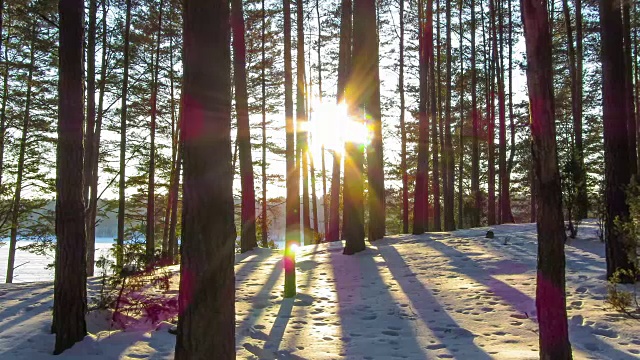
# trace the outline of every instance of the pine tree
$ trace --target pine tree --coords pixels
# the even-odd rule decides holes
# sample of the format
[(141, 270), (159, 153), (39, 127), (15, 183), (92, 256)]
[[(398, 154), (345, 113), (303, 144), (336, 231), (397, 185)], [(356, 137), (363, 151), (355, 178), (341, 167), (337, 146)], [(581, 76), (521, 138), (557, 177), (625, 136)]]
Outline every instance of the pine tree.
[(55, 268), (53, 326), (56, 336), (54, 354), (59, 354), (84, 338), (86, 331), (85, 315), (87, 310), (86, 295), (86, 228), (83, 192), (83, 124), (84, 120), (83, 107), (83, 16), (84, 6), (82, 0), (59, 0), (59, 36), (60, 40), (59, 53), (59, 109), (58, 132), (56, 196), (56, 234), (57, 238)]
[(424, 233), (427, 227), (425, 223), (427, 219), (426, 212), (428, 205), (426, 190), (427, 190), (427, 175), (428, 157), (427, 153), (428, 141), (427, 135), (429, 128), (427, 112), (428, 80), (427, 36), (426, 32), (428, 27), (424, 25), (424, 6), (422, 0), (418, 1), (418, 19), (419, 27), (418, 31), (419, 53), (419, 83), (420, 88), (418, 112), (419, 125), (418, 146), (418, 161), (415, 186), (414, 199), (413, 234), (420, 234)]
[(179, 303), (179, 315), (175, 359), (235, 359), (234, 243), (235, 239), (233, 200), (232, 192), (233, 174), (231, 166), (230, 139), (231, 123), (230, 42), (229, 5), (227, 1), (189, 1), (184, 3), (184, 84), (182, 129), (184, 152), (184, 181), (183, 222)]

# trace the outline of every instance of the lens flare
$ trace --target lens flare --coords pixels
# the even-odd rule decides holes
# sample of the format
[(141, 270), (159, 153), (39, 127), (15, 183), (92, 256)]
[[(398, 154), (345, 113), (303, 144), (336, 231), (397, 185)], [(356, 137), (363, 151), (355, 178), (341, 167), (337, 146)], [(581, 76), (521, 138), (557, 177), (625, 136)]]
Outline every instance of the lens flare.
[(311, 147), (314, 154), (320, 154), (322, 147), (331, 151), (342, 153), (346, 142), (350, 142), (358, 144), (366, 145), (370, 143), (372, 135), (372, 131), (364, 122), (364, 117), (359, 120), (353, 116), (350, 116), (346, 104), (324, 103), (316, 99), (312, 103), (310, 122), (301, 130), (309, 132), (311, 136)]

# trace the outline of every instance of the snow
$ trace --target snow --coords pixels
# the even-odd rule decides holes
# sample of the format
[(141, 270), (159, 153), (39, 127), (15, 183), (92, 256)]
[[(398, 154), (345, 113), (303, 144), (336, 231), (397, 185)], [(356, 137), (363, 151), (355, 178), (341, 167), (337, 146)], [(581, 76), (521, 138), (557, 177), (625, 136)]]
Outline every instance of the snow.
[[(537, 246), (535, 224), (517, 224), (414, 236), (391, 236), (368, 246), (367, 250), (352, 256), (342, 255), (342, 243), (336, 243), (301, 247), (297, 260), (298, 295), (293, 299), (282, 299), (284, 275), (282, 267), (282, 251), (259, 249), (236, 257), (236, 343), (238, 359), (447, 359), (538, 359), (538, 340), (534, 296)], [(52, 285), (50, 281), (0, 286), (0, 359), (172, 359), (175, 337), (167, 331), (173, 326), (166, 322), (123, 331), (110, 327), (110, 313), (93, 312), (88, 315), (89, 336), (59, 357), (52, 357), (54, 337), (48, 333), (51, 321)], [(567, 242), (567, 307), (571, 340), (575, 359), (640, 359), (640, 322), (626, 318), (607, 307), (604, 301), (606, 294), (604, 246), (597, 238), (595, 221), (581, 225), (578, 239)], [(177, 267), (173, 267), (174, 277), (168, 297), (176, 297)], [(95, 293), (99, 280), (91, 278), (89, 294)], [(488, 229), (495, 231), (494, 240), (483, 237)]]

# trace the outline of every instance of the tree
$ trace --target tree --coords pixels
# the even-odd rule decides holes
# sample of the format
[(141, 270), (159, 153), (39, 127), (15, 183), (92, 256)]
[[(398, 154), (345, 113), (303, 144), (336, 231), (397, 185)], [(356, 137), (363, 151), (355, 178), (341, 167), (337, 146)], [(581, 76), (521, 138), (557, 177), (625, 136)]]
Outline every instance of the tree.
[(125, 197), (126, 179), (125, 173), (126, 167), (127, 119), (127, 105), (129, 73), (129, 55), (130, 38), (131, 16), (131, 0), (126, 0), (126, 16), (124, 34), (124, 60), (123, 69), (122, 92), (122, 103), (120, 129), (120, 138), (119, 188), (119, 192), (117, 236), (117, 255), (116, 262), (118, 267), (123, 266), (123, 251), (125, 232), (125, 208), (126, 201)]
[(257, 247), (255, 217), (255, 197), (254, 180), (251, 153), (251, 144), (249, 122), (246, 70), (246, 48), (244, 35), (245, 31), (242, 0), (232, 0), (231, 5), (231, 22), (233, 37), (234, 63), (235, 99), (238, 127), (238, 137), (242, 194), (241, 227), (241, 252), (245, 252)]
[[(95, 78), (96, 36), (97, 0), (89, 0), (89, 18), (87, 40), (87, 115), (85, 137), (84, 174), (84, 196), (85, 200), (90, 201), (89, 193), (92, 181), (93, 171), (93, 162), (94, 158), (93, 153), (95, 130), (96, 111), (95, 102), (96, 82)], [(87, 238), (87, 276), (93, 276), (94, 271), (95, 249), (95, 226), (90, 205), (88, 211), (86, 230)]]
[(472, 159), (471, 182), (471, 192), (473, 197), (474, 205), (473, 211), (471, 215), (471, 227), (480, 227), (481, 203), (480, 183), (479, 179), (480, 175), (479, 156), (479, 143), (480, 129), (477, 99), (477, 82), (476, 59), (476, 44), (476, 7), (475, 0), (471, 0), (471, 60), (471, 91), (472, 125)]
[[(336, 96), (338, 104), (346, 104), (346, 90), (351, 68), (352, 42), (352, 0), (341, 0), (341, 7), (340, 36), (339, 52), (338, 79)], [(339, 214), (340, 204), (340, 181), (341, 155), (339, 151), (334, 151), (333, 156), (333, 162), (331, 186), (331, 193), (329, 219), (329, 232), (327, 237), (327, 241), (338, 241), (340, 238), (340, 218)], [(346, 145), (345, 147), (345, 156), (346, 154)]]
[[(427, 196), (426, 192), (427, 188), (427, 177), (428, 157), (427, 153), (428, 143), (428, 135), (429, 125), (427, 113), (428, 79), (427, 34), (424, 33), (429, 30), (424, 24), (424, 8), (422, 0), (418, 1), (418, 19), (419, 27), (418, 31), (419, 53), (419, 81), (420, 87), (418, 111), (419, 126), (418, 147), (418, 161), (415, 184), (414, 201), (413, 234), (420, 234), (424, 233), (427, 227), (425, 223), (427, 219), (426, 213), (428, 206)], [(406, 169), (403, 175), (406, 176)]]
[(521, 9), (525, 35), (527, 59), (527, 80), (531, 112), (531, 131), (533, 139), (533, 158), (538, 188), (537, 204), (539, 209), (537, 222), (538, 240), (538, 255), (536, 303), (539, 325), (540, 359), (572, 359), (568, 333), (565, 291), (565, 266), (564, 243), (566, 236), (564, 229), (560, 176), (557, 158), (552, 69), (552, 50), (546, 1), (530, 0), (521, 0)]
[[(381, 111), (380, 106), (379, 50), (377, 32), (376, 1), (369, 0), (362, 4), (362, 17), (354, 11), (354, 79), (363, 80), (357, 84), (363, 88), (359, 100), (355, 102), (362, 114), (366, 115), (366, 121), (371, 130), (371, 143), (366, 147), (367, 159), (369, 228), (369, 241), (381, 239), (385, 236), (385, 203), (384, 166)], [(356, 31), (356, 18), (360, 19), (361, 24), (357, 26), (361, 33)], [(356, 43), (361, 40), (362, 48)], [(360, 49), (356, 53), (356, 48)]]
[[(404, 42), (405, 31), (404, 10), (405, 0), (399, 0), (400, 5), (399, 14), (400, 29), (399, 42), (399, 75), (398, 86), (400, 106), (400, 116), (401, 150), (401, 163), (400, 168), (402, 179), (402, 213), (403, 233), (409, 233), (409, 213), (407, 157), (407, 132), (405, 126), (405, 111), (404, 66), (404, 53), (405, 41)], [(421, 6), (419, 11), (423, 10)]]
[[(317, 47), (318, 65), (318, 95), (320, 103), (322, 103), (323, 96), (322, 83), (322, 27), (320, 12), (320, 5), (319, 0), (316, 0), (316, 11), (318, 31)], [(323, 196), (322, 206), (323, 204), (323, 213), (324, 235), (326, 240), (329, 230), (329, 211), (327, 197), (326, 171), (325, 158), (325, 145), (322, 144), (321, 150), (322, 176)]]
[[(439, 71), (440, 46), (438, 40), (437, 43), (438, 55), (436, 60), (433, 50), (429, 55), (429, 62), (430, 66), (429, 73), (430, 82), (429, 87), (431, 96), (430, 101), (431, 105), (432, 131), (432, 165), (433, 167), (432, 182), (434, 202), (434, 224), (433, 231), (441, 231), (441, 214), (440, 191), (440, 177), (439, 150), (438, 139), (441, 138), (438, 133), (438, 124), (441, 120), (441, 116), (438, 109), (440, 102), (438, 93), (439, 85)], [(433, 0), (428, 0), (427, 11), (427, 28), (431, 28), (431, 38), (427, 40), (432, 44), (431, 46), (433, 49)], [(437, 40), (439, 37), (439, 20), (438, 23), (438, 33)], [(438, 79), (436, 79), (436, 68), (437, 66)], [(439, 0), (436, 0), (438, 8), (439, 8)]]
[(261, 166), (262, 174), (262, 204), (261, 211), (262, 215), (261, 226), (261, 245), (266, 248), (268, 244), (267, 211), (267, 140), (266, 127), (267, 123), (266, 116), (266, 104), (267, 100), (266, 95), (266, 83), (265, 70), (267, 65), (266, 60), (265, 41), (266, 43), (266, 23), (265, 0), (261, 0), (261, 77), (261, 110), (262, 120), (261, 124), (262, 136), (262, 162)]
[(297, 79), (296, 92), (296, 125), (298, 130), (296, 132), (296, 163), (301, 164), (301, 169), (303, 182), (302, 187), (302, 208), (303, 230), (303, 240), (305, 245), (312, 244), (312, 238), (310, 218), (309, 189), (308, 145), (308, 133), (302, 130), (307, 122), (305, 82), (306, 75), (305, 66), (304, 43), (304, 4), (302, 0), (296, 0), (297, 28), (297, 58), (296, 63), (297, 67), (296, 74)]
[(300, 245), (300, 207), (299, 184), (300, 172), (296, 154), (296, 128), (293, 117), (293, 94), (292, 71), (291, 44), (291, 7), (290, 0), (283, 0), (284, 24), (284, 70), (285, 76), (284, 80), (285, 96), (284, 102), (285, 108), (286, 130), (286, 188), (287, 192), (286, 203), (286, 232), (285, 255), (285, 287), (284, 296), (288, 298), (296, 296), (295, 253), (294, 247)]
[(56, 234), (57, 238), (55, 268), (53, 328), (56, 334), (56, 338), (54, 354), (59, 354), (84, 338), (86, 331), (85, 315), (87, 310), (86, 297), (86, 227), (83, 193), (83, 124), (84, 120), (83, 107), (83, 17), (84, 5), (81, 0), (60, 0), (59, 5), (60, 26), (59, 67), (59, 105), (56, 196)]
[(463, 220), (463, 206), (464, 200), (463, 183), (464, 143), (464, 65), (464, 48), (463, 43), (464, 37), (463, 14), (463, 1), (461, 0), (459, 6), (459, 20), (460, 40), (459, 38), (460, 73), (459, 77), (460, 81), (460, 98), (459, 103), (460, 109), (459, 140), (459, 149), (458, 194), (458, 225), (461, 229), (464, 227)]
[(12, 283), (13, 279), (15, 263), (15, 256), (18, 233), (19, 219), (21, 203), (21, 195), (23, 187), (23, 179), (25, 171), (25, 156), (30, 125), (31, 108), (32, 98), (32, 84), (35, 67), (35, 42), (37, 34), (37, 21), (31, 27), (31, 40), (29, 48), (29, 59), (27, 81), (27, 88), (25, 98), (25, 106), (22, 125), (18, 162), (18, 167), (16, 180), (16, 184), (11, 215), (11, 227), (9, 248), (6, 283)]
[[(614, 1), (600, 0), (600, 10), (602, 57), (604, 143), (605, 157), (605, 187), (606, 221), (605, 228), (607, 271), (607, 277), (611, 278), (618, 270), (634, 270), (634, 262), (631, 256), (633, 249), (631, 242), (623, 232), (616, 228), (616, 221), (627, 221), (629, 217), (629, 210), (625, 189), (630, 180), (630, 164), (631, 158), (628, 154), (636, 149), (629, 149), (628, 130), (627, 91), (627, 86), (619, 86), (626, 83), (626, 78), (623, 42), (623, 27), (621, 14), (620, 3)], [(634, 282), (633, 276), (629, 274), (620, 276), (623, 282)], [(539, 193), (543, 190), (538, 188)]]
[(445, 74), (446, 84), (445, 115), (444, 122), (444, 145), (443, 149), (444, 161), (444, 173), (447, 175), (443, 178), (446, 184), (444, 188), (444, 231), (450, 231), (455, 229), (454, 208), (454, 153), (452, 141), (451, 127), (452, 123), (451, 115), (452, 73), (452, 49), (451, 26), (451, 2), (446, 0), (446, 76)]
[(184, 154), (184, 182), (183, 223), (179, 301), (180, 314), (178, 322), (175, 359), (235, 359), (234, 245), (235, 241), (234, 208), (232, 192), (233, 172), (231, 165), (231, 84), (229, 75), (231, 71), (229, 9), (228, 1), (218, 0), (185, 1), (184, 8), (184, 60), (183, 116), (182, 127)]

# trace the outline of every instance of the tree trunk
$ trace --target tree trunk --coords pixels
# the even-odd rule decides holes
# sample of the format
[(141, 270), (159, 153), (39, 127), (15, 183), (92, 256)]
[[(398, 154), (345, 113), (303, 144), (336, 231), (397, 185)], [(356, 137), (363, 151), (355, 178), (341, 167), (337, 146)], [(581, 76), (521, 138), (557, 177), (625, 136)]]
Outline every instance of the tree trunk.
[[(380, 99), (379, 56), (378, 31), (376, 13), (376, 1), (369, 0), (362, 3), (362, 17), (354, 12), (354, 24), (356, 15), (362, 20), (362, 32), (357, 35), (354, 30), (354, 62), (357, 67), (363, 67), (365, 72), (356, 75), (355, 79), (362, 79), (361, 85), (365, 90), (360, 101), (356, 102), (366, 117), (367, 126), (371, 129), (371, 143), (366, 147), (367, 159), (368, 191), (368, 211), (369, 215), (368, 234), (369, 242), (384, 238), (385, 232), (385, 202), (384, 169), (382, 127)], [(359, 53), (355, 52), (356, 39), (360, 39), (363, 43)]]
[(531, 131), (533, 139), (533, 159), (539, 192), (537, 197), (539, 210), (537, 222), (538, 240), (538, 257), (536, 299), (539, 327), (540, 359), (549, 360), (572, 359), (571, 346), (569, 342), (567, 320), (565, 289), (565, 266), (564, 243), (566, 238), (562, 210), (562, 197), (560, 177), (557, 160), (557, 156), (552, 73), (552, 43), (545, 1), (521, 0), (521, 8), (526, 42), (528, 87), (531, 112)]
[(461, 1), (459, 5), (460, 41), (459, 45), (460, 51), (460, 104), (459, 149), (458, 190), (458, 228), (464, 228), (463, 214), (464, 195), (463, 190), (463, 172), (464, 150), (464, 135), (463, 137), (464, 129), (464, 62), (463, 39), (464, 34), (463, 19), (463, 1)]
[(229, 2), (222, 0), (201, 0), (184, 2), (184, 117), (181, 125), (184, 145), (184, 189), (180, 287), (179, 300), (179, 315), (175, 356), (176, 360), (197, 359), (235, 359), (234, 245), (235, 241), (233, 187), (233, 170), (231, 166), (231, 81)]
[[(351, 62), (352, 66), (347, 87), (347, 100), (356, 115), (356, 121), (365, 121), (359, 117), (366, 113), (373, 117), (373, 109), (367, 111), (365, 107), (369, 104), (373, 93), (372, 73), (377, 66), (377, 52), (375, 52), (376, 61), (371, 59), (374, 55), (371, 48), (375, 46), (376, 41), (375, 30), (376, 19), (375, 4), (374, 0), (354, 0), (353, 5), (353, 50)], [(350, 255), (365, 249), (364, 212), (363, 194), (364, 190), (364, 155), (361, 145), (353, 142), (347, 142), (345, 146), (344, 205), (344, 227), (343, 232), (346, 243), (344, 250), (344, 254)], [(371, 25), (375, 29), (371, 33)], [(369, 91), (363, 91), (359, 89), (366, 89)]]
[[(413, 234), (423, 234), (426, 230), (426, 209), (428, 205), (426, 196), (427, 182), (427, 178), (426, 174), (428, 165), (427, 149), (428, 145), (427, 134), (429, 124), (427, 114), (428, 78), (428, 64), (426, 44), (427, 36), (426, 32), (428, 27), (424, 25), (424, 5), (422, 0), (418, 0), (418, 22), (419, 26), (418, 30), (419, 48), (419, 92), (418, 115), (419, 122), (418, 127), (419, 131), (418, 138), (418, 160), (415, 185), (414, 198)], [(406, 168), (403, 172), (403, 177), (407, 176)]]
[(452, 121), (451, 116), (451, 103), (452, 85), (450, 80), (452, 77), (452, 49), (451, 26), (451, 1), (446, 1), (446, 16), (447, 20), (446, 27), (446, 74), (447, 84), (445, 108), (445, 118), (444, 139), (445, 143), (444, 147), (446, 180), (447, 184), (444, 196), (444, 206), (445, 210), (444, 219), (444, 231), (450, 231), (455, 229), (454, 206), (454, 186), (455, 182), (454, 175), (455, 164), (451, 130)]
[[(489, 52), (487, 52), (487, 65), (488, 69), (487, 88), (488, 93), (487, 100), (487, 125), (488, 159), (488, 202), (487, 221), (489, 226), (496, 224), (495, 184), (495, 147), (494, 143), (495, 111), (495, 87), (494, 76), (496, 71), (495, 66), (495, 50), (491, 43), (489, 45)], [(494, 28), (495, 20), (495, 15), (491, 9), (493, 0), (489, 0), (491, 16), (491, 28)]]
[(573, 41), (573, 36), (571, 24), (571, 18), (569, 9), (568, 0), (563, 0), (563, 12), (567, 37), (569, 70), (571, 82), (571, 94), (574, 142), (571, 156), (578, 166), (574, 171), (573, 178), (576, 187), (577, 193), (576, 203), (578, 204), (578, 210), (576, 215), (578, 219), (586, 218), (586, 205), (585, 201), (588, 201), (586, 190), (586, 181), (585, 177), (583, 143), (582, 135), (581, 100), (579, 92), (580, 85), (578, 83), (582, 81), (582, 76), (577, 71), (576, 56)]
[[(99, 96), (95, 130), (93, 137), (92, 152), (91, 156), (94, 158), (91, 160), (92, 170), (90, 189), (90, 201), (88, 213), (87, 250), (87, 275), (92, 277), (94, 273), (95, 257), (95, 233), (97, 212), (98, 194), (98, 175), (101, 133), (104, 114), (104, 100), (106, 88), (107, 68), (107, 51), (102, 51), (101, 66), (101, 75), (99, 89)], [(107, 49), (109, 45), (107, 41), (107, 23), (103, 20), (102, 31), (102, 49)], [(106, 6), (106, 2), (102, 1), (102, 7), (103, 19), (107, 13)]]
[(176, 153), (175, 168), (173, 176), (171, 194), (172, 192), (171, 201), (171, 214), (168, 242), (168, 252), (167, 257), (171, 263), (176, 263), (176, 257), (179, 253), (176, 234), (177, 222), (179, 214), (178, 211), (178, 204), (180, 184), (180, 178), (183, 160), (183, 156), (184, 148), (182, 139), (181, 126), (183, 119), (183, 109), (184, 99), (182, 99), (178, 116), (178, 133), (176, 136)]
[[(400, 0), (399, 20), (400, 24), (399, 45), (399, 77), (398, 86), (400, 106), (400, 120), (401, 148), (401, 160), (400, 169), (402, 176), (402, 213), (403, 233), (406, 234), (409, 232), (409, 210), (408, 187), (407, 150), (407, 136), (405, 126), (405, 105), (404, 76), (404, 36), (405, 32), (404, 27), (404, 0)], [(418, 11), (423, 12), (422, 7), (420, 6)], [(420, 43), (421, 44), (423, 40), (421, 38)], [(420, 25), (420, 29), (422, 29), (422, 25)], [(415, 211), (415, 205), (414, 203), (414, 213)]]
[[(339, 55), (337, 95), (337, 100), (338, 104), (346, 104), (345, 97), (346, 86), (349, 76), (351, 59), (352, 29), (352, 0), (342, 0), (341, 5), (341, 19)], [(340, 222), (339, 210), (340, 206), (340, 179), (341, 155), (339, 151), (334, 151), (333, 156), (333, 164), (331, 186), (331, 193), (329, 219), (329, 232), (327, 237), (327, 241), (338, 241), (340, 238), (339, 226)]]
[[(479, 138), (480, 134), (479, 127), (479, 112), (477, 106), (477, 94), (476, 96), (477, 86), (476, 57), (476, 51), (471, 50), (471, 91), (472, 125), (472, 159), (471, 182), (471, 191), (473, 198), (474, 209), (471, 215), (471, 227), (476, 227), (480, 226), (481, 204), (481, 194), (479, 185), (480, 181), (479, 156)], [(476, 49), (476, 7), (475, 0), (471, 0), (471, 49)]]
[[(296, 122), (299, 129), (304, 129), (307, 118), (305, 102), (305, 80), (306, 76), (305, 65), (304, 42), (304, 15), (303, 2), (300, 0), (296, 0), (297, 20), (297, 69), (296, 73), (297, 77), (296, 110)], [(310, 215), (309, 192), (308, 142), (308, 133), (298, 129), (297, 134), (297, 139), (296, 162), (301, 164), (302, 180), (302, 198), (303, 240), (304, 245), (310, 245), (312, 241)]]
[(508, 42), (508, 60), (509, 82), (509, 112), (510, 134), (510, 152), (507, 167), (506, 179), (507, 183), (506, 187), (509, 192), (509, 197), (507, 198), (509, 211), (511, 215), (511, 219), (514, 223), (515, 221), (511, 212), (510, 199), (510, 184), (511, 174), (513, 169), (516, 150), (516, 135), (514, 119), (513, 98), (513, 53), (512, 49), (513, 45), (513, 29), (512, 6), (512, 2), (508, 0), (508, 15), (509, 19)]
[(267, 174), (266, 170), (267, 166), (267, 157), (266, 159), (267, 147), (266, 120), (266, 79), (265, 75), (266, 59), (265, 46), (266, 38), (265, 34), (266, 26), (266, 21), (265, 0), (261, 0), (261, 7), (262, 12), (261, 23), (261, 108), (262, 120), (261, 124), (262, 136), (262, 162), (261, 166), (262, 174), (262, 183), (261, 236), (261, 246), (266, 248), (268, 245), (268, 237), (267, 190)]
[(630, 173), (633, 177), (638, 175), (637, 141), (636, 136), (637, 131), (636, 126), (633, 80), (632, 53), (631, 42), (630, 2), (625, 0), (622, 4), (623, 36), (624, 52), (626, 100), (627, 120), (629, 148), (629, 161)]
[[(438, 20), (437, 43), (437, 49), (438, 53), (437, 60), (434, 58), (433, 43), (433, 0), (428, 0), (427, 9), (427, 26), (430, 36), (427, 40), (431, 45), (432, 51), (428, 54), (430, 67), (429, 70), (429, 89), (431, 96), (430, 100), (432, 125), (432, 164), (433, 168), (432, 181), (433, 190), (432, 191), (434, 200), (433, 231), (441, 231), (441, 212), (440, 189), (439, 141), (438, 124), (441, 118), (438, 108), (440, 103), (439, 87), (439, 75), (439, 55), (440, 51), (439, 38), (439, 22)], [(438, 70), (438, 76), (436, 79), (436, 65)], [(439, 0), (436, 0), (439, 8)]]
[(499, 136), (500, 140), (499, 157), (500, 201), (499, 199), (500, 213), (500, 223), (513, 223), (514, 219), (511, 209), (509, 173), (507, 167), (507, 160), (506, 156), (507, 150), (506, 123), (506, 103), (504, 75), (505, 71), (503, 51), (504, 47), (504, 18), (501, 0), (497, 0), (498, 6), (499, 43), (496, 50), (497, 52), (497, 74), (499, 101), (499, 124)]
[(233, 35), (234, 68), (235, 90), (235, 99), (237, 119), (242, 195), (241, 218), (241, 252), (245, 252), (257, 247), (255, 220), (255, 195), (253, 169), (251, 153), (251, 143), (249, 119), (246, 68), (246, 59), (245, 31), (242, 0), (231, 0), (231, 20)]
[[(59, 40), (59, 105), (56, 190), (56, 248), (54, 294), (53, 325), (56, 335), (54, 354), (59, 354), (83, 339), (86, 334), (85, 314), (87, 310), (86, 293), (86, 231), (83, 177), (83, 124), (84, 120), (83, 107), (83, 17), (84, 5), (81, 0), (65, 0), (59, 2)], [(31, 53), (33, 63), (33, 47)]]
[(126, 0), (126, 16), (124, 34), (124, 55), (122, 89), (122, 102), (120, 132), (120, 169), (118, 219), (117, 230), (117, 248), (116, 265), (119, 267), (123, 266), (123, 250), (125, 231), (125, 205), (126, 201), (125, 197), (126, 179), (125, 173), (126, 169), (126, 155), (127, 107), (129, 68), (129, 43), (131, 20), (131, 0)]
[[(625, 221), (629, 220), (629, 209), (625, 189), (629, 184), (631, 175), (630, 156), (628, 133), (627, 88), (619, 84), (626, 84), (626, 77), (623, 41), (623, 27), (621, 14), (620, 3), (606, 0), (600, 0), (603, 89), (604, 146), (605, 154), (605, 181), (606, 221), (605, 228), (607, 271), (607, 277), (611, 278), (618, 270), (633, 270), (635, 262), (631, 255), (633, 248), (631, 240), (623, 232), (616, 229), (615, 220)], [(633, 282), (634, 278), (630, 274), (621, 276), (622, 282)]]
[(286, 204), (286, 225), (285, 264), (285, 285), (284, 296), (290, 298), (296, 296), (295, 250), (294, 248), (300, 244), (300, 204), (299, 185), (300, 171), (296, 148), (296, 128), (294, 120), (293, 107), (292, 59), (291, 52), (291, 7), (290, 0), (283, 0), (284, 14), (284, 77), (285, 96), (284, 103), (285, 107), (286, 129), (286, 187), (287, 191)]
[(93, 276), (94, 272), (95, 250), (95, 227), (91, 214), (89, 192), (93, 174), (93, 151), (95, 131), (96, 113), (95, 99), (96, 85), (95, 74), (96, 32), (97, 0), (89, 0), (89, 16), (87, 40), (87, 108), (86, 113), (87, 115), (85, 133), (84, 175), (84, 198), (86, 202), (88, 216), (86, 216), (87, 262), (87, 276)]
[(163, 0), (160, 0), (157, 35), (157, 41), (155, 55), (155, 64), (153, 65), (154, 71), (152, 83), (150, 137), (149, 169), (146, 223), (146, 234), (145, 238), (147, 263), (151, 264), (155, 258), (155, 168), (156, 156), (155, 141), (157, 110), (157, 100), (159, 84), (159, 62), (162, 26)]
[[(19, 223), (20, 208), (23, 178), (25, 162), (25, 155), (30, 124), (30, 116), (32, 97), (32, 82), (35, 65), (35, 40), (37, 36), (37, 27), (34, 25), (31, 30), (31, 42), (29, 48), (30, 59), (29, 63), (27, 79), (27, 89), (25, 97), (25, 109), (23, 119), (22, 127), (16, 179), (16, 184), (11, 215), (11, 223), (9, 248), (6, 283), (12, 283), (14, 274), (15, 256)], [(73, 24), (73, 18), (70, 18), (71, 24)], [(72, 5), (65, 5), (73, 9)], [(74, 41), (72, 38), (66, 41)]]
[[(8, 85), (10, 66), (9, 68), (8, 62), (5, 62), (5, 70), (3, 76), (2, 108), (0, 115), (0, 195), (4, 195), (4, 182), (3, 184), (4, 166), (5, 139), (7, 128), (7, 115)], [(4, 52), (4, 59), (8, 59), (8, 51), (5, 45)], [(0, 26), (2, 25), (2, 10), (0, 9)], [(0, 29), (0, 43), (2, 36), (2, 29)], [(2, 8), (3, 7), (2, 0), (0, 0), (0, 8)], [(9, 30), (7, 36), (11, 35)]]
[[(329, 211), (327, 197), (326, 165), (325, 158), (325, 147), (323, 143), (321, 149), (322, 175), (323, 197), (322, 196), (323, 213), (324, 235), (326, 241), (329, 231)], [(322, 58), (321, 54), (322, 46), (322, 30), (319, 4), (319, 0), (316, 0), (316, 12), (318, 24), (318, 46), (317, 50), (318, 62), (318, 89), (319, 87), (318, 97), (321, 104), (323, 99), (322, 80)]]

